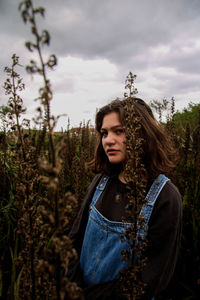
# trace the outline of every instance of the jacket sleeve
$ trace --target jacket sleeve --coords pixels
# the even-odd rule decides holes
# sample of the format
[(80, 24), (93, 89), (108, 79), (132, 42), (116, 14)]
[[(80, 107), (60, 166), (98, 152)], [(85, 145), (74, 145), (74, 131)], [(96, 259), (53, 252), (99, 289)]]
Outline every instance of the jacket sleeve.
[(141, 275), (143, 281), (147, 283), (147, 295), (155, 296), (167, 287), (174, 271), (178, 256), (181, 234), (182, 212), (182, 200), (180, 194), (175, 186), (169, 180), (166, 184), (161, 192), (153, 210), (149, 223), (148, 236), (148, 246), (146, 251), (147, 263)]

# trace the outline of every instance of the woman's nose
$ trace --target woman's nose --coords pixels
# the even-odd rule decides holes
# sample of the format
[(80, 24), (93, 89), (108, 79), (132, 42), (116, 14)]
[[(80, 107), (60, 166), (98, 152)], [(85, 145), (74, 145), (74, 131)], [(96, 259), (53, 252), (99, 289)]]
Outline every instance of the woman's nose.
[(111, 144), (115, 143), (114, 135), (112, 133), (108, 133), (107, 137), (106, 138), (106, 142), (107, 144)]

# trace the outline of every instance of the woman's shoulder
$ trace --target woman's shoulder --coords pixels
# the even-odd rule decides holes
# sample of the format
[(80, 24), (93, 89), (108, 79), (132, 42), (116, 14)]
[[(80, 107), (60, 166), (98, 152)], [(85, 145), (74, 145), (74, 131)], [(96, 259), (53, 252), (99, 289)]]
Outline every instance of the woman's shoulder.
[(159, 194), (159, 195), (156, 201), (156, 203), (160, 201), (162, 198), (162, 202), (168, 202), (174, 199), (179, 202), (182, 202), (182, 198), (178, 188), (171, 180), (171, 179), (162, 174), (161, 174), (162, 176), (159, 175), (154, 181), (150, 181), (148, 186), (149, 190), (152, 189), (157, 189), (157, 187), (155, 188), (155, 185), (162, 183), (160, 191), (158, 188)]
[(176, 215), (177, 216), (181, 216), (182, 212), (182, 198), (180, 193), (178, 189), (174, 183), (170, 180), (168, 180), (163, 187), (159, 195), (155, 204), (155, 208), (154, 210), (155, 214), (156, 212), (160, 213), (162, 211), (165, 215), (172, 216)]
[(164, 198), (169, 201), (171, 200), (169, 199), (172, 199), (182, 203), (182, 198), (180, 193), (176, 185), (169, 179), (164, 186), (160, 194), (160, 197)]
[(170, 231), (170, 230), (175, 231), (181, 226), (182, 214), (182, 198), (180, 193), (178, 189), (175, 185), (171, 180), (170, 180), (166, 182), (157, 198), (157, 199), (153, 208), (152, 214), (149, 222), (149, 226), (159, 231), (159, 230)]

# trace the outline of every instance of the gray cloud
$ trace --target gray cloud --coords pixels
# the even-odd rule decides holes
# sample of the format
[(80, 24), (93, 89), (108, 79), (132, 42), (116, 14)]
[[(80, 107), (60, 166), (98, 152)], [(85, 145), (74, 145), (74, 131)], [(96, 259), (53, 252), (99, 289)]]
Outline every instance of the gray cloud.
[(169, 65), (175, 65), (177, 70), (182, 73), (188, 73), (188, 75), (193, 74), (199, 74), (200, 70), (200, 49), (196, 50), (195, 50), (190, 53), (180, 53), (176, 55), (169, 57), (168, 62)]
[[(152, 87), (160, 92), (174, 94), (197, 91), (200, 79), (200, 43), (199, 31), (200, 25), (200, 0), (178, 0), (174, 1), (166, 0), (143, 0), (139, 1), (133, 0), (83, 0), (62, 0), (43, 2), (36, 0), (35, 5), (44, 5), (46, 10), (46, 16), (44, 20), (39, 20), (39, 27), (49, 30), (51, 37), (51, 46), (44, 51), (55, 53), (58, 57), (72, 56), (90, 60), (98, 58), (106, 59), (117, 66), (119, 71), (118, 78), (120, 83), (124, 81), (129, 69), (138, 75), (136, 83), (142, 83), (143, 75), (148, 72), (148, 76), (155, 78), (155, 82), (151, 83)], [(0, 37), (1, 41), (0, 48), (1, 53), (0, 60), (1, 72), (5, 65), (10, 64), (12, 53), (17, 53), (22, 59), (22, 65), (27, 63), (29, 54), (24, 46), (24, 42), (31, 38), (29, 26), (24, 25), (17, 7), (19, 1), (7, 0), (0, 0)], [(74, 92), (76, 86), (70, 76), (66, 77), (67, 81), (64, 86), (62, 82), (56, 84), (55, 91), (63, 92), (68, 91)], [(165, 72), (164, 68), (173, 69), (175, 73)], [(159, 47), (166, 47), (167, 51), (159, 52)], [(161, 67), (163, 72), (158, 72)]]
[[(61, 10), (59, 5), (53, 8), (55, 9), (49, 11), (51, 22), (50, 26), (54, 44), (51, 46), (56, 49), (60, 55), (65, 55), (66, 53), (80, 55), (84, 57), (106, 57), (112, 61), (118, 62), (127, 61), (132, 56), (142, 52), (145, 56), (146, 49), (161, 44), (167, 44), (176, 37), (179, 32), (189, 30), (196, 18), (200, 21), (199, 15), (196, 13), (200, 8), (200, 4), (196, 1), (187, 2), (183, 0), (171, 1), (138, 1), (126, 0), (122, 2), (111, 0), (103, 0), (101, 1), (73, 1), (75, 2), (67, 1), (66, 5), (62, 2), (63, 6)], [(196, 28), (195, 32), (198, 32), (198, 28)], [(56, 22), (57, 18), (60, 21)]]
[[(50, 1), (46, 7), (46, 18), (41, 24), (49, 30), (52, 38), (51, 46), (51, 50), (58, 55), (65, 56), (66, 54), (90, 59), (99, 58), (106, 58), (115, 63), (128, 66), (130, 61), (135, 60), (136, 65), (145, 67), (148, 59), (148, 49), (162, 44), (166, 45), (171, 43), (178, 36), (184, 32), (186, 37), (197, 36), (200, 23), (200, 2), (197, 0), (186, 1), (182, 0), (171, 1), (167, 0), (147, 0), (139, 1), (127, 0), (123, 1), (109, 0), (96, 1), (92, 0), (85, 1), (79, 0), (75, 1), (69, 0)], [(28, 26), (24, 26), (17, 8), (18, 4), (10, 0), (3, 0), (1, 3), (1, 10), (0, 14), (1, 18), (1, 31), (8, 35), (10, 40), (14, 37), (20, 39), (23, 35), (25, 40), (30, 38)], [(41, 4), (39, 0), (35, 3)]]

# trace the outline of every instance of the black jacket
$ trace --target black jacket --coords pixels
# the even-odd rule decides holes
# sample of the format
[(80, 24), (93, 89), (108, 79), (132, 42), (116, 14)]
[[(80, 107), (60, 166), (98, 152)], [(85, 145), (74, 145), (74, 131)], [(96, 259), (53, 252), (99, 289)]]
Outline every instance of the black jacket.
[[(148, 246), (146, 254), (147, 258), (147, 263), (141, 274), (141, 278), (147, 285), (146, 293), (141, 299), (151, 299), (152, 297), (157, 295), (166, 288), (173, 274), (178, 255), (181, 233), (182, 207), (182, 202), (180, 194), (171, 181), (168, 181), (163, 188), (159, 195), (154, 207), (149, 223), (148, 236)], [(101, 300), (105, 299), (122, 299), (118, 290), (119, 284), (118, 279), (108, 282), (99, 284), (89, 287), (84, 287), (81, 272), (79, 265), (79, 260), (71, 265), (69, 274), (70, 280), (77, 282), (79, 286), (83, 287), (85, 299)], [(79, 212), (70, 233), (70, 237), (79, 256), (80, 255), (85, 229), (87, 225), (89, 206), (96, 187), (100, 179), (101, 175), (100, 174), (95, 176), (87, 191)]]

